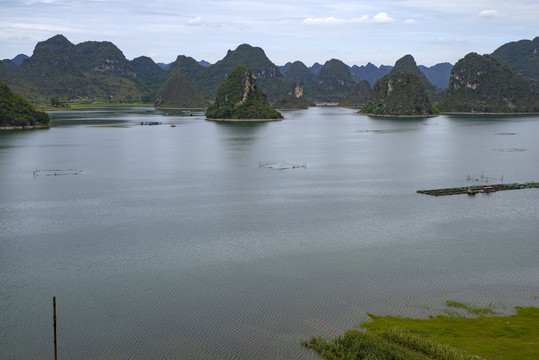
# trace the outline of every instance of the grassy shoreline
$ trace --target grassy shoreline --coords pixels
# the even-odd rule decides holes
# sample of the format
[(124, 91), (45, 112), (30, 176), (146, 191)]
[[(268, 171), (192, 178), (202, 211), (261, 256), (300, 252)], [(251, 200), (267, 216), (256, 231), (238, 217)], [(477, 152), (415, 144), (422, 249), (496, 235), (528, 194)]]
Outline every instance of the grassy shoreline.
[(492, 305), (482, 308), (450, 299), (446, 303), (446, 315), (431, 316), (427, 319), (404, 318), (392, 316), (376, 316), (368, 313), (371, 320), (361, 323), (362, 329), (350, 329), (342, 336), (329, 340), (319, 337), (314, 337), (301, 343), (305, 346), (314, 350), (324, 359), (411, 359), (426, 360), (430, 359), (459, 360), (477, 359), (500, 360), (526, 360), (539, 359), (539, 307), (515, 307), (515, 314), (507, 315), (496, 314), (496, 306)]

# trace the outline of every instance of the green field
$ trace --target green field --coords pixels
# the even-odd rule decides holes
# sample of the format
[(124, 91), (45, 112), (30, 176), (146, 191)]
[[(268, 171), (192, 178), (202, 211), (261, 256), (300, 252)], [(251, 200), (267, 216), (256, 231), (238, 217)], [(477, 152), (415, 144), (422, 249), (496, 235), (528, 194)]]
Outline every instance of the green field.
[[(415, 319), (390, 316), (377, 316), (369, 314), (371, 320), (360, 324), (364, 330), (350, 329), (343, 336), (330, 340), (319, 337), (315, 337), (303, 342), (303, 345), (314, 350), (325, 359), (440, 359), (446, 360), (459, 359), (516, 360), (539, 359), (539, 307), (516, 307), (516, 314), (496, 317), (493, 304), (482, 309), (469, 304), (450, 300), (445, 303), (451, 310), (445, 312), (451, 315), (441, 315), (424, 319)], [(464, 316), (457, 311), (462, 311), (475, 317)]]

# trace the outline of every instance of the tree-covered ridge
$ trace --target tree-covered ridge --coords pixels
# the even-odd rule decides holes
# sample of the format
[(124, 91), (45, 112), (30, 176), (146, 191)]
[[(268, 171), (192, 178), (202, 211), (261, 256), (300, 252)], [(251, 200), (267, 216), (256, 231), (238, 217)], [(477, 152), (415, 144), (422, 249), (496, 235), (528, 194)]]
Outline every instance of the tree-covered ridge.
[(358, 81), (367, 80), (372, 87), (376, 82), (378, 80), (389, 73), (393, 67), (391, 66), (382, 65), (378, 68), (370, 62), (366, 65), (359, 66), (355, 65), (350, 68), (350, 71), (353, 77)]
[(203, 98), (191, 85), (179, 69), (178, 71), (169, 77), (156, 95), (155, 107), (179, 108), (204, 108), (208, 106), (208, 101)]
[(166, 71), (160, 68), (149, 58), (128, 61), (120, 50), (110, 42), (101, 42), (89, 41), (75, 45), (62, 35), (57, 35), (49, 39), (38, 43), (31, 57), (19, 57), (22, 62), (16, 73), (12, 71), (10, 77), (0, 72), (0, 80), (4, 80), (17, 92), (26, 98), (37, 100), (43, 103), (54, 97), (64, 101), (72, 99), (86, 99), (124, 101), (149, 101), (166, 79)]
[(47, 126), (50, 119), (47, 113), (36, 111), (34, 107), (28, 102), (18, 95), (12, 92), (6, 84), (0, 82), (0, 127), (18, 127), (41, 126)]
[(430, 101), (438, 101), (442, 99), (445, 94), (445, 92), (437, 88), (430, 82), (426, 76), (417, 65), (412, 55), (408, 54), (399, 59), (395, 64), (390, 73), (395, 72), (402, 71), (411, 73), (417, 76), (422, 83), (424, 84), (427, 95)]
[(411, 116), (428, 116), (437, 114), (437, 112), (432, 106), (427, 95), (424, 85), (416, 75), (409, 72), (399, 71), (390, 73), (377, 81), (371, 93), (371, 100), (360, 111), (365, 114), (384, 115)]
[(286, 81), (291, 82), (298, 78), (302, 80), (303, 84), (310, 83), (315, 78), (315, 74), (301, 61), (292, 62), (283, 75), (283, 76)]
[(494, 51), (491, 55), (504, 63), (513, 71), (527, 77), (539, 79), (539, 37), (537, 37), (532, 40), (522, 40), (505, 44)]
[(506, 65), (492, 56), (488, 55), (481, 56), (475, 53), (470, 53), (456, 63), (452, 70), (448, 95), (440, 105), (440, 110), (448, 112), (501, 112), (505, 113), (518, 112), (539, 112), (539, 80), (529, 79), (511, 71)]
[(301, 78), (296, 78), (290, 82), (290, 86), (287, 94), (284, 95), (280, 98), (274, 101), (272, 104), (276, 109), (306, 109), (312, 106), (315, 106), (315, 104), (307, 99), (304, 95), (304, 84)]
[(341, 61), (337, 59), (331, 59), (325, 63), (319, 72), (316, 81), (306, 84), (306, 93), (308, 98), (314, 101), (329, 102), (338, 102), (348, 95), (355, 83), (350, 73), (349, 67)]
[(417, 65), (415, 60), (412, 55), (408, 54), (397, 60), (390, 73), (393, 72), (393, 73), (398, 71), (409, 72), (417, 76), (422, 83), (424, 84), (427, 91), (434, 90), (434, 87), (427, 78)]
[(136, 76), (135, 80), (144, 93), (141, 98), (142, 102), (151, 102), (155, 99), (156, 93), (166, 80), (169, 75), (169, 73), (163, 69), (150, 58), (145, 56), (134, 58), (130, 63), (135, 72)]
[(246, 65), (240, 65), (234, 69), (218, 89), (216, 98), (214, 104), (209, 107), (206, 113), (207, 119), (251, 119), (255, 120), (266, 119), (281, 119), (282, 115), (270, 106), (264, 93), (256, 86), (256, 80), (251, 71)]
[(340, 106), (353, 107), (361, 107), (368, 103), (371, 97), (371, 86), (367, 80), (363, 80), (353, 86), (349, 95), (343, 98), (339, 104)]
[(175, 62), (171, 65), (171, 70), (180, 69), (196, 90), (207, 99), (211, 99), (215, 98), (218, 88), (235, 67), (244, 65), (251, 69), (259, 87), (265, 92), (270, 100), (274, 100), (286, 92), (287, 86), (278, 67), (269, 60), (264, 52), (261, 48), (251, 46), (247, 44), (242, 44), (234, 50), (229, 50), (224, 58), (209, 67), (205, 67), (201, 65), (192, 58), (184, 56), (179, 56)]

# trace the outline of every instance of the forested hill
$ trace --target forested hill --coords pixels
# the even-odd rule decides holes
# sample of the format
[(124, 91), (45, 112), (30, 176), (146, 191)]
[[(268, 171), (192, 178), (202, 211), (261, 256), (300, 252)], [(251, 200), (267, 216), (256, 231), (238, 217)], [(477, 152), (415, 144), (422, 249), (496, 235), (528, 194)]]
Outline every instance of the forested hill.
[(34, 107), (20, 96), (12, 92), (6, 84), (0, 82), (0, 128), (11, 127), (26, 127), (47, 126), (50, 120), (48, 114), (40, 111), (36, 111)]
[(505, 44), (500, 47), (493, 52), (492, 56), (506, 64), (511, 70), (524, 76), (531, 78), (539, 79), (539, 37), (537, 37), (532, 40), (522, 40)]
[(530, 79), (511, 71), (509, 67), (491, 55), (479, 55), (475, 53), (470, 53), (456, 63), (451, 73), (450, 84), (447, 96), (440, 105), (440, 110), (448, 112), (495, 112), (508, 113), (539, 112), (539, 80)]
[(270, 106), (265, 94), (257, 87), (255, 78), (249, 68), (244, 65), (241, 65), (232, 70), (230, 74), (219, 88), (216, 97), (215, 103), (207, 109), (206, 117), (210, 119), (244, 119), (248, 120), (273, 119), (281, 119), (282, 115)]

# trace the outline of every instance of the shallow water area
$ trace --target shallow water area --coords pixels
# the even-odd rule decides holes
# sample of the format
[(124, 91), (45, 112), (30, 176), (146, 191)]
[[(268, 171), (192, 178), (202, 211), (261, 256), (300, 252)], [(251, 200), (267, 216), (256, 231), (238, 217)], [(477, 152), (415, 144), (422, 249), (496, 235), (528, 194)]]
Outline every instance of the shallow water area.
[[(433, 118), (377, 118), (359, 115), (352, 109), (325, 107), (299, 111), (283, 111), (284, 121), (261, 123), (224, 123), (205, 120), (203, 111), (161, 112), (150, 108), (115, 108), (51, 113), (50, 130), (0, 132), (0, 359), (46, 359), (52, 355), (52, 296), (57, 297), (60, 358), (95, 359), (142, 359), (153, 358), (196, 359), (316, 359), (315, 353), (301, 347), (300, 340), (314, 335), (335, 336), (367, 319), (365, 313), (425, 316), (438, 310), (448, 298), (483, 305), (493, 302), (511, 306), (539, 305), (539, 245), (537, 241), (539, 210), (539, 188), (485, 194), (438, 197), (417, 194), (415, 190), (465, 186), (491, 183), (539, 181), (539, 116), (446, 115)], [(70, 170), (82, 170), (77, 175), (34, 175), (35, 170)], [(261, 164), (306, 164), (306, 167), (277, 169), (259, 165)], [(153, 126), (140, 125), (147, 122), (160, 122)]]

